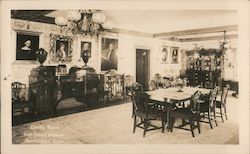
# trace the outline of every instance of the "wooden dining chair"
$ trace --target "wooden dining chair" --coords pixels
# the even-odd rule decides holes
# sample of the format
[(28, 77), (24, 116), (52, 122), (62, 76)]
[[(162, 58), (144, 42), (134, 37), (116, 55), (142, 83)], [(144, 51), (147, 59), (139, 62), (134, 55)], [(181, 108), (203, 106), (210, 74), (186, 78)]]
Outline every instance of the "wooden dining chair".
[[(20, 121), (23, 122), (24, 115), (29, 113), (33, 113), (32, 106), (33, 108), (33, 103), (25, 99), (26, 89), (26, 85), (22, 83), (18, 82), (14, 82), (11, 84), (12, 92), (12, 117), (13, 121), (11, 122), (14, 122), (14, 120), (20, 118)], [(25, 109), (29, 110), (26, 113)]]
[(153, 80), (155, 81), (157, 89), (161, 88), (165, 88), (163, 86), (163, 77), (158, 73), (156, 73)]
[(163, 79), (163, 88), (169, 88), (171, 85), (170, 81), (168, 80), (170, 79), (164, 78)]
[(131, 89), (131, 93), (132, 107), (132, 119), (134, 117), (135, 113), (135, 107), (133, 103), (133, 102), (135, 99), (135, 93), (136, 91), (141, 92), (143, 91), (143, 86), (137, 82), (134, 82), (132, 85)]
[[(171, 111), (170, 116), (170, 129), (172, 133), (176, 117), (177, 118), (181, 118), (183, 123), (181, 125), (174, 127), (177, 128), (186, 130), (190, 130), (192, 134), (192, 137), (195, 137), (194, 133), (194, 129), (197, 128), (198, 128), (198, 132), (200, 133), (200, 111), (201, 95), (202, 95), (200, 91), (196, 91), (191, 97), (190, 101), (190, 105), (185, 108), (177, 108)], [(189, 124), (190, 125), (190, 129), (187, 129), (183, 127), (187, 125), (185, 124)], [(189, 121), (186, 123), (185, 119)], [(195, 126), (195, 122), (197, 123)]]
[[(158, 129), (162, 129), (163, 134), (164, 132), (164, 128), (165, 124), (164, 117), (165, 114), (161, 111), (154, 108), (149, 105), (150, 102), (149, 95), (142, 91), (135, 91), (134, 95), (133, 96), (133, 100), (134, 116), (134, 120), (133, 133), (135, 133), (136, 127), (142, 128), (144, 130), (143, 135), (144, 138), (145, 136), (147, 131), (155, 130)], [(154, 125), (149, 121), (156, 120), (160, 119), (162, 124), (161, 123), (161, 127)], [(140, 118), (140, 122), (138, 124), (137, 119), (138, 118)]]
[(151, 80), (149, 83), (149, 90), (154, 90), (158, 89), (158, 88), (157, 84), (155, 80)]
[(124, 79), (125, 90), (126, 98), (129, 98), (127, 97), (131, 98), (132, 96), (132, 91), (133, 77), (130, 75), (126, 75)]
[(215, 123), (217, 127), (218, 125), (216, 119), (216, 99), (218, 92), (218, 87), (216, 87), (210, 91), (209, 95), (203, 97), (202, 99), (204, 102), (205, 103), (200, 104), (200, 110), (201, 118), (204, 119), (208, 119), (208, 121), (201, 120), (203, 121), (200, 122), (209, 123), (211, 128), (212, 129), (213, 129), (212, 122), (213, 120)]
[[(230, 87), (228, 84), (227, 86), (223, 88), (221, 95), (221, 99), (218, 101), (216, 101), (216, 108), (219, 108), (220, 110), (220, 112), (215, 112), (219, 114), (222, 120), (222, 122), (224, 122), (223, 115), (225, 115), (226, 120), (228, 119), (227, 115), (226, 106), (227, 95)], [(223, 114), (222, 107), (224, 111), (224, 112)]]

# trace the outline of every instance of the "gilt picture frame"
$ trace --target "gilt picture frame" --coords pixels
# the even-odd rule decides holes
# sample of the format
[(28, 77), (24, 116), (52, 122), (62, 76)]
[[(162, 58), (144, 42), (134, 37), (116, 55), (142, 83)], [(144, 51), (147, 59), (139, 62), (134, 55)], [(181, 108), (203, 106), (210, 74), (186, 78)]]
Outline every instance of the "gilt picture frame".
[(73, 52), (73, 47), (72, 49), (73, 42), (73, 38), (69, 36), (62, 36), (54, 34), (50, 34), (50, 46), (49, 59), (49, 63), (52, 64), (56, 63), (63, 64), (67, 64), (71, 62), (72, 62)]

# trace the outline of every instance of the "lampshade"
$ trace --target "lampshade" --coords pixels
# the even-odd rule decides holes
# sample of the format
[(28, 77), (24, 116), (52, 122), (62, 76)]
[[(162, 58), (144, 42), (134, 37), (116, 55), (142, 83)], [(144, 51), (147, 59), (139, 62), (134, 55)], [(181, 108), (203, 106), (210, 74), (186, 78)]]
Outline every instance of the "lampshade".
[(226, 31), (223, 31), (223, 34), (219, 40), (220, 48), (224, 50), (225, 49), (227, 49), (231, 47), (230, 42), (231, 44), (231, 42), (227, 34), (226, 35)]
[(193, 56), (195, 60), (196, 59), (199, 58), (199, 53), (196, 51)]
[(100, 10), (71, 10), (67, 11), (67, 17), (64, 17), (60, 16), (55, 18), (55, 23), (60, 26), (62, 27), (61, 30), (62, 32), (62, 28), (66, 28), (74, 34), (81, 34), (90, 35), (92, 36), (97, 35), (101, 32), (107, 31), (113, 28), (113, 24), (112, 22), (108, 22), (107, 23), (105, 14)]
[(226, 44), (225, 42), (224, 47), (228, 49), (232, 47), (231, 46), (230, 42), (227, 43)]
[(194, 46), (195, 46), (193, 50), (197, 51), (200, 50), (200, 47), (198, 47), (198, 44), (194, 44)]
[(55, 18), (55, 23), (60, 26), (68, 25), (67, 24), (68, 20), (64, 17), (60, 16)]
[(72, 21), (77, 21), (81, 19), (81, 13), (77, 10), (71, 10), (67, 12), (67, 18)]
[(103, 23), (106, 19), (106, 15), (105, 17), (104, 13), (100, 12), (95, 12), (92, 16), (92, 17), (93, 22), (99, 23)]
[(113, 27), (113, 23), (111, 21), (107, 21), (102, 24), (103, 28), (108, 29), (112, 29)]

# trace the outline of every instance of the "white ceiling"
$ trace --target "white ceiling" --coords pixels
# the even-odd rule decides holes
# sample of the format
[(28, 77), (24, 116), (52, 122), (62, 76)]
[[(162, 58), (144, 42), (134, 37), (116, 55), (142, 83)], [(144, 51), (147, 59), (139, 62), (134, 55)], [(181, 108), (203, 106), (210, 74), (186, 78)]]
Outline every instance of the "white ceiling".
[[(238, 23), (238, 16), (236, 11), (232, 10), (104, 10), (104, 11), (109, 21), (110, 19), (114, 24), (114, 28), (118, 28), (143, 32), (150, 33), (159, 33), (175, 31), (202, 28), (220, 26), (230, 25), (234, 25)], [(65, 10), (61, 10), (50, 13), (47, 16), (53, 17), (61, 15), (66, 15)]]

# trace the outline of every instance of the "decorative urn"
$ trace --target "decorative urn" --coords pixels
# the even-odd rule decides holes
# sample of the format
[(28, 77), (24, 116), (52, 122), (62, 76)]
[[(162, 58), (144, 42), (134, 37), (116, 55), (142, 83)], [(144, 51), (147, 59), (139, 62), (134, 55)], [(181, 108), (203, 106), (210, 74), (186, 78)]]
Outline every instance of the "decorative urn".
[(82, 58), (85, 64), (86, 67), (87, 65), (87, 63), (90, 57), (90, 54), (88, 50), (83, 50), (81, 54), (81, 58)]
[(47, 53), (43, 48), (39, 48), (35, 53), (38, 60), (40, 64), (41, 67), (45, 61), (47, 57)]

